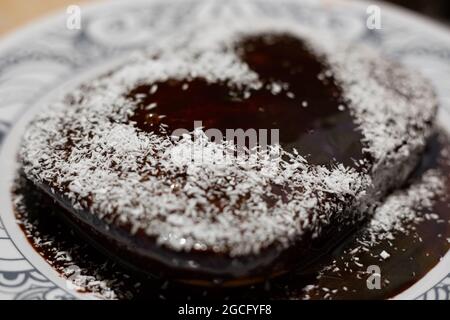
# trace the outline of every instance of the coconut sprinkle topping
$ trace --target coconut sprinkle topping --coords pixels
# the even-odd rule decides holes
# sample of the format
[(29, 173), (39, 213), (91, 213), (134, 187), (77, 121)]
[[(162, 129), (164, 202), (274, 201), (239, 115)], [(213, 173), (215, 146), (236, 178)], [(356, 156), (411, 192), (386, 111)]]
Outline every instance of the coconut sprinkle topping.
[[(294, 26), (257, 22), (226, 28), (218, 27), (205, 31), (200, 26), (162, 42), (160, 47), (135, 56), (108, 74), (85, 83), (43, 110), (33, 121), (25, 135), (20, 155), (25, 175), (36, 184), (47, 186), (68, 200), (75, 210), (87, 210), (112, 225), (131, 225), (131, 234), (141, 229), (161, 245), (177, 251), (208, 250), (227, 253), (232, 256), (255, 254), (274, 244), (286, 247), (309, 231), (314, 236), (320, 236), (322, 228), (332, 221), (350, 222), (360, 220), (371, 214), (374, 205), (387, 190), (403, 182), (414, 167), (430, 133), (436, 109), (436, 100), (430, 85), (418, 75), (382, 58), (368, 49), (344, 47), (334, 41), (322, 42), (327, 36), (309, 32)], [(224, 159), (223, 155), (235, 147), (228, 142), (211, 142), (201, 128), (177, 139), (140, 130), (130, 121), (136, 109), (136, 102), (125, 97), (129, 91), (142, 84), (151, 85), (150, 94), (157, 92), (157, 84), (173, 79), (189, 83), (189, 79), (201, 78), (210, 83), (225, 83), (244, 92), (244, 98), (262, 87), (259, 75), (248, 67), (232, 49), (237, 40), (245, 34), (282, 32), (291, 34), (303, 40), (329, 67), (326, 73), (316, 75), (325, 79), (331, 75), (341, 84), (349, 108), (363, 136), (363, 145), (371, 160), (361, 160), (365, 171), (337, 163), (330, 166), (309, 164), (301, 150), (289, 152), (277, 145), (253, 153)], [(274, 82), (269, 89), (274, 94), (285, 91), (288, 97), (293, 95), (281, 84)], [(306, 102), (298, 108), (313, 108)], [(186, 158), (186, 150), (195, 156)], [(149, 113), (156, 106), (148, 105)]]

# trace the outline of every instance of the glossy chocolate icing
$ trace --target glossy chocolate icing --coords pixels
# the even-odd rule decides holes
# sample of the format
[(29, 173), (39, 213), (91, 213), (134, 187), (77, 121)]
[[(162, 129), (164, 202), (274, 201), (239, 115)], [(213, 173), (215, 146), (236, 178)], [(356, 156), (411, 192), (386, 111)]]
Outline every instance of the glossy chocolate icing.
[[(263, 35), (245, 37), (236, 44), (236, 52), (249, 67), (259, 75), (263, 85), (260, 90), (247, 90), (231, 86), (226, 83), (209, 83), (203, 79), (197, 78), (186, 80), (170, 80), (163, 83), (141, 85), (131, 90), (126, 97), (138, 102), (137, 110), (130, 120), (136, 123), (137, 127), (145, 131), (167, 134), (183, 127), (191, 132), (194, 128), (194, 121), (202, 121), (204, 129), (215, 128), (221, 130), (225, 138), (226, 129), (279, 129), (280, 143), (286, 150), (291, 151), (294, 147), (312, 164), (330, 164), (336, 162), (351, 166), (355, 165), (355, 161), (363, 158), (362, 136), (352, 118), (341, 89), (321, 57), (311, 52), (300, 39), (287, 34)], [(277, 94), (267, 89), (273, 83), (280, 87)], [(167, 126), (162, 130), (161, 123)], [(153, 94), (152, 87), (157, 89)], [(150, 105), (156, 106), (149, 110)]]

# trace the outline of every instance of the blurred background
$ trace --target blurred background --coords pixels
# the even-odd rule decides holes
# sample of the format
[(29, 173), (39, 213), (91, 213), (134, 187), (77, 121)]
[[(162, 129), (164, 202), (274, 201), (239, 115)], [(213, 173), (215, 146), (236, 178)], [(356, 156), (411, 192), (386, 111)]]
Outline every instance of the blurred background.
[(69, 5), (93, 2), (88, 0), (0, 0), (0, 36), (16, 28), (33, 20), (58, 9), (63, 10)]
[(398, 5), (415, 11), (421, 13), (430, 17), (441, 21), (447, 24), (450, 24), (450, 0), (388, 0), (384, 2), (388, 2), (393, 3)]
[[(89, 2), (89, 0), (0, 0), (0, 35), (4, 34), (32, 20), (55, 10), (64, 8), (72, 4), (79, 4)], [(387, 1), (423, 14), (440, 21), (450, 26), (450, 0), (385, 0)], [(332, 0), (326, 0), (329, 2)]]

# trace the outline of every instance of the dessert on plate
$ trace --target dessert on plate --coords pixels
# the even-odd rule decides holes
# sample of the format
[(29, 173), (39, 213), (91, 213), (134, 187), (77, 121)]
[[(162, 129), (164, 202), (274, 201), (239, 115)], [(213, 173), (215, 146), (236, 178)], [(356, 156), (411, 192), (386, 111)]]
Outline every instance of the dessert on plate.
[[(100, 249), (133, 269), (200, 285), (220, 284), (233, 286), (259, 282), (309, 264), (357, 229), (371, 216), (383, 197), (403, 184), (420, 161), (428, 139), (433, 132), (437, 103), (431, 84), (419, 75), (367, 48), (340, 44), (325, 32), (312, 31), (293, 24), (248, 21), (234, 26), (217, 26), (194, 33), (189, 31), (129, 59), (124, 63), (97, 77), (83, 83), (42, 111), (32, 122), (25, 133), (20, 153), (23, 174), (37, 188), (46, 192), (64, 209), (64, 218)], [(258, 133), (256, 142), (252, 140), (252, 133)]]

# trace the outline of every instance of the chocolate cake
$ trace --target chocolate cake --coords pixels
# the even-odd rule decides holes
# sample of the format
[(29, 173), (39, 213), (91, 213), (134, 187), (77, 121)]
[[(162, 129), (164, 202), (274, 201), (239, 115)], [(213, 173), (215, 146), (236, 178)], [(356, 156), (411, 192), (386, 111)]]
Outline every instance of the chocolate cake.
[[(432, 131), (437, 102), (430, 84), (419, 75), (396, 63), (388, 61), (370, 49), (340, 44), (326, 34), (295, 26), (256, 22), (186, 33), (135, 56), (122, 65), (95, 79), (86, 82), (43, 110), (33, 121), (26, 132), (20, 154), (24, 175), (39, 188), (47, 192), (66, 209), (65, 218), (100, 248), (131, 267), (197, 284), (222, 283), (230, 286), (250, 283), (281, 274), (308, 263), (337, 243), (370, 216), (383, 196), (404, 182), (417, 164)], [(209, 139), (208, 129), (217, 129), (225, 138), (228, 129), (261, 132), (279, 129), (279, 143), (240, 146), (232, 139)], [(173, 135), (178, 129), (184, 129), (182, 134)]]

